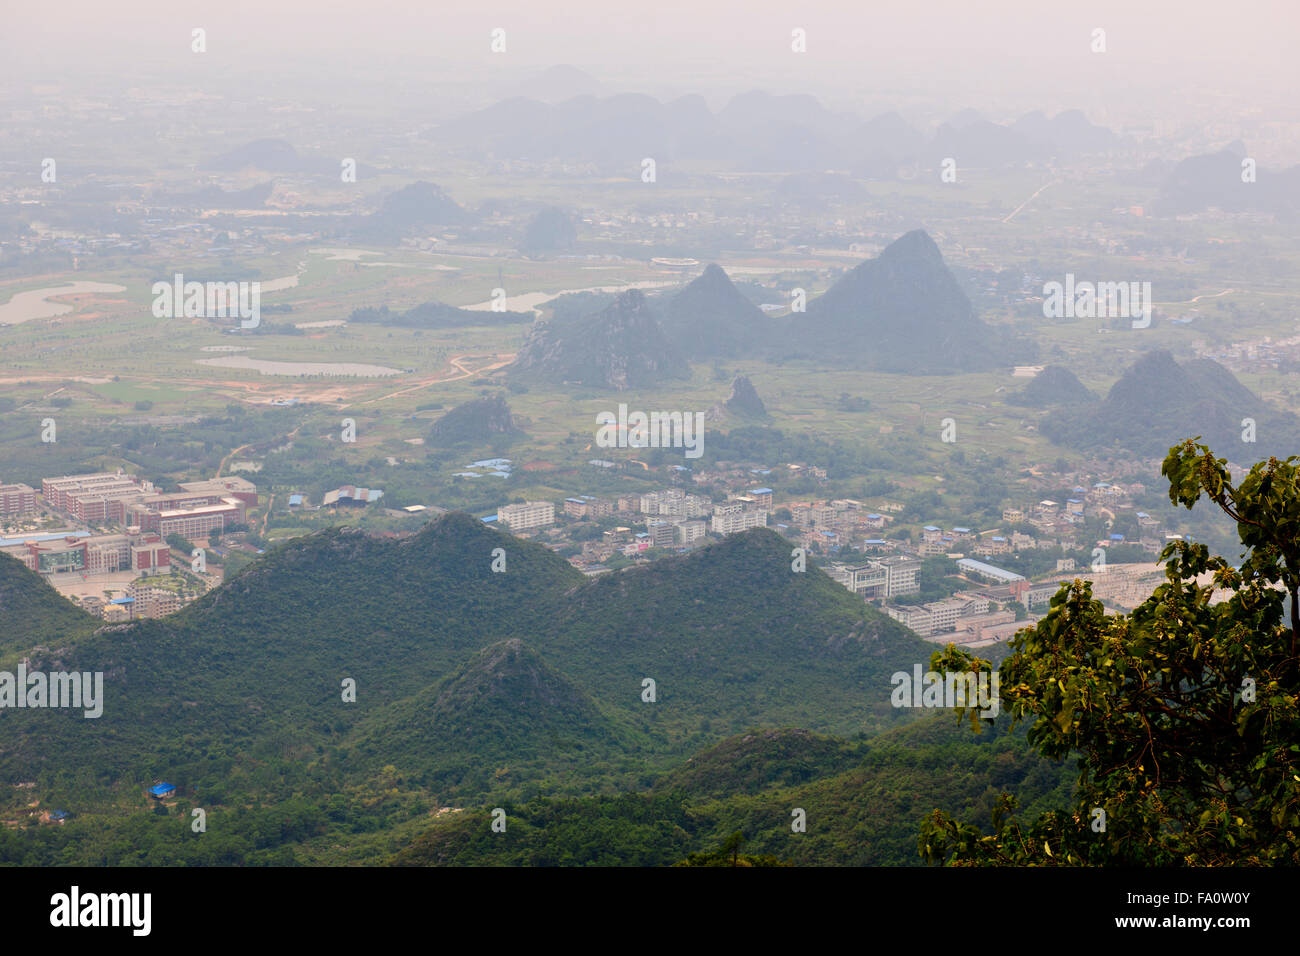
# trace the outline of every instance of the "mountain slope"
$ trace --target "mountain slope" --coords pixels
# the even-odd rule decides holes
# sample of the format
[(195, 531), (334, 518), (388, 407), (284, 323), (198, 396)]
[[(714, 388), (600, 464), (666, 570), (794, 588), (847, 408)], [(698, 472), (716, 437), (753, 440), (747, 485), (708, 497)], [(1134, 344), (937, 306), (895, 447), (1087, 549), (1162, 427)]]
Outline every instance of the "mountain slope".
[[(364, 785), (385, 765), (455, 786), (467, 797), (542, 785), (576, 756), (613, 755), (630, 740), (638, 758), (625, 766), (601, 758), (585, 770), (584, 788), (660, 767), (732, 730), (758, 725), (802, 723), (817, 732), (867, 733), (915, 716), (890, 707), (888, 674), (928, 658), (931, 647), (817, 571), (791, 572), (789, 543), (767, 529), (755, 529), (678, 558), (589, 580), (541, 545), (502, 534), (467, 515), (451, 512), (406, 539), (371, 538), (353, 529), (331, 529), (284, 543), (225, 585), (169, 618), (108, 627), (59, 653), (31, 651), (32, 667), (104, 672), (104, 715), (91, 721), (69, 711), (19, 710), (7, 713), (0, 771), (17, 779), (54, 779), (61, 768), (76, 767), (103, 800), (160, 776), (197, 793), (236, 793), (251, 803), (318, 787), (330, 794)], [(540, 672), (550, 715), (497, 698), (486, 698), (484, 714), (495, 727), (514, 712), (511, 734), (501, 740), (474, 737), (419, 751), (419, 715), (465, 708), (454, 687), (484, 687), (484, 672), (523, 675)], [(532, 650), (512, 652), (503, 666), (465, 663), (485, 648), (518, 637)], [(512, 769), (501, 777), (479, 773), (484, 764)], [(656, 700), (644, 699), (646, 677), (656, 681)], [(440, 686), (452, 696), (429, 698), (430, 688)], [(491, 570), (501, 556), (505, 572)]]
[(507, 371), (511, 378), (519, 381), (558, 384), (572, 383), (620, 390), (656, 384), (664, 380), (689, 378), (689, 367), (681, 354), (666, 337), (644, 295), (638, 290), (630, 290), (619, 295), (612, 304), (592, 315), (566, 322), (541, 322), (533, 327)]
[(503, 395), (498, 394), (473, 400), (453, 408), (434, 423), (427, 440), (431, 446), (444, 447), (464, 442), (481, 444), (522, 436), (523, 432), (516, 426), (515, 419)]
[(947, 267), (937, 246), (925, 232), (917, 229), (897, 239), (875, 259), (865, 261), (847, 273), (820, 297), (809, 303), (806, 315), (794, 315), (789, 319), (788, 334), (792, 349), (802, 349), (827, 361), (863, 369), (912, 373), (988, 370), (1008, 363), (1025, 349), (977, 319), (970, 302)]
[(769, 321), (757, 307), (738, 291), (724, 270), (716, 264), (709, 264), (702, 274), (669, 299), (663, 307), (661, 325), (666, 336), (688, 359), (701, 360), (716, 357), (729, 357), (753, 350), (755, 340), (766, 338), (770, 333)]
[[(561, 611), (533, 636), (532, 644), (575, 676), (601, 701), (671, 739), (682, 739), (718, 718), (732, 729), (775, 724), (800, 725), (823, 732), (850, 733), (874, 730), (906, 717), (889, 705), (889, 674), (928, 658), (932, 647), (815, 568), (792, 572), (790, 543), (768, 528), (754, 528), (687, 554), (593, 579), (567, 595)], [(652, 706), (641, 701), (643, 679), (654, 679), (659, 700)]]
[[(389, 859), (395, 865), (670, 865), (693, 853), (715, 849), (731, 832), (743, 833), (745, 854), (768, 855), (800, 865), (920, 866), (917, 841), (921, 821), (938, 807), (967, 822), (986, 827), (998, 792), (1014, 792), (1027, 816), (1067, 805), (1076, 771), (1070, 761), (1056, 763), (1042, 759), (1027, 746), (1025, 731), (985, 730), (978, 736), (950, 714), (936, 714), (866, 742), (851, 743), (791, 729), (748, 731), (702, 751), (656, 781), (651, 794), (540, 800), (509, 807), (508, 840), (489, 833), (487, 813), (474, 812), (434, 824)], [(804, 810), (807, 832), (795, 833), (791, 828), (794, 809)]]
[(360, 752), (382, 753), (374, 762), (396, 764), (404, 771), (416, 771), (424, 784), (444, 791), (481, 793), (491, 789), (492, 779), (502, 767), (515, 774), (527, 773), (526, 767), (533, 764), (538, 772), (573, 772), (622, 750), (614, 723), (604, 716), (588, 694), (547, 664), (516, 637), (484, 647), (437, 686), (396, 704), (375, 720), (356, 745)]
[(0, 659), (38, 645), (54, 648), (66, 647), (72, 642), (88, 635), (104, 623), (82, 610), (63, 597), (38, 574), (7, 554), (0, 554)]
[(1046, 367), (1023, 388), (1009, 395), (1006, 400), (1008, 404), (1040, 408), (1061, 405), (1074, 405), (1091, 403), (1097, 401), (1097, 396), (1083, 385), (1070, 369), (1060, 366), (1052, 365)]
[[(1199, 435), (1211, 447), (1224, 449), (1241, 448), (1243, 458), (1253, 461), (1271, 454), (1290, 455), (1300, 446), (1300, 422), (1291, 414), (1276, 411), (1240, 383), (1228, 369), (1208, 358), (1178, 363), (1167, 350), (1153, 350), (1140, 357), (1113, 385), (1103, 402), (1051, 412), (1040, 428), (1054, 442), (1079, 448), (1118, 447), (1140, 455), (1161, 456), (1174, 444)], [(1242, 443), (1246, 418), (1254, 421), (1255, 443)]]

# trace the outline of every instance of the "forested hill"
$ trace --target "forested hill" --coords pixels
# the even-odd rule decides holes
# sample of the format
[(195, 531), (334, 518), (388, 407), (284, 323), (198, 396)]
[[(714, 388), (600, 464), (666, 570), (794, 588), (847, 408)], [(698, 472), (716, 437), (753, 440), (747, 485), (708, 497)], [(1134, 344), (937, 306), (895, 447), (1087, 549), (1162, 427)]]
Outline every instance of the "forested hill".
[[(61, 709), (7, 711), (0, 769), (10, 779), (34, 781), (41, 798), (113, 824), (143, 809), (143, 788), (163, 778), (212, 809), (304, 799), (319, 809), (364, 792), (385, 774), (405, 780), (418, 800), (464, 805), (536, 792), (590, 793), (629, 786), (746, 726), (793, 725), (840, 734), (872, 733), (915, 715), (889, 705), (889, 674), (927, 660), (931, 647), (816, 570), (792, 571), (789, 543), (768, 529), (754, 529), (678, 558), (589, 580), (543, 546), (501, 533), (467, 515), (451, 512), (405, 539), (379, 539), (342, 527), (283, 543), (227, 584), (166, 619), (103, 627), (64, 650), (31, 650), (29, 668), (104, 672), (103, 715), (93, 720)], [(21, 588), (46, 587), (20, 566)], [(505, 555), (505, 572), (491, 570), (496, 549)], [(356, 702), (344, 700), (353, 681)]]

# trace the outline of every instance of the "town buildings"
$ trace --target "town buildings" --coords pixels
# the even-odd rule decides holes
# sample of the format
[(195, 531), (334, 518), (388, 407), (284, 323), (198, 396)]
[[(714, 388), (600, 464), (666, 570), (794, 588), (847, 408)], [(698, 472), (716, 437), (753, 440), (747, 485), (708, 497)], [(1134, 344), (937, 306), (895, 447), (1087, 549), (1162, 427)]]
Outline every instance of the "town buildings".
[(19, 517), (34, 513), (36, 509), (36, 495), (34, 489), (26, 484), (16, 483), (0, 485), (0, 516), (7, 517)]
[(516, 533), (555, 524), (555, 505), (548, 501), (530, 501), (522, 503), (510, 504), (497, 509), (497, 521), (512, 533)]

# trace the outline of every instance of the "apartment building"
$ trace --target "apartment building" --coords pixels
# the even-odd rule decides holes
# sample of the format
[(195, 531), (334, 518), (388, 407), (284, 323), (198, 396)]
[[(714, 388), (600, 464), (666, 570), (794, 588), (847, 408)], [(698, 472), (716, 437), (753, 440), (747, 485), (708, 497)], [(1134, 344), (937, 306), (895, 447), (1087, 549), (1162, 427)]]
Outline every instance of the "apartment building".
[(707, 525), (705, 521), (692, 519), (678, 522), (676, 526), (678, 530), (678, 541), (681, 545), (688, 546), (692, 545), (706, 537)]
[(137, 583), (130, 584), (127, 590), (127, 596), (132, 599), (132, 608), (135, 618), (158, 618), (179, 610), (184, 606), (185, 602), (179, 593), (172, 589)]
[(34, 513), (36, 509), (36, 497), (34, 489), (25, 484), (18, 483), (0, 485), (0, 516), (9, 517), (19, 517)]
[(767, 512), (754, 509), (746, 509), (742, 503), (730, 502), (718, 506), (712, 515), (710, 530), (716, 534), (726, 535), (746, 530), (755, 527), (767, 527)]
[(954, 546), (953, 540), (949, 536), (927, 541), (923, 540), (918, 546), (917, 550), (919, 555), (923, 558), (944, 555), (950, 552)]
[(828, 574), (852, 592), (862, 595), (865, 599), (890, 598), (919, 592), (917, 576), (922, 563), (914, 558), (899, 555), (872, 560), (860, 565), (832, 565), (826, 569)]
[(100, 473), (100, 474), (46, 478), (42, 482), (42, 495), (51, 506), (70, 515), (80, 521), (89, 524), (126, 524), (126, 514), (129, 507), (154, 491), (152, 484), (121, 473)]
[(549, 526), (555, 524), (555, 505), (550, 501), (530, 501), (503, 506), (498, 509), (497, 516), (499, 523), (513, 533)]
[(813, 526), (817, 528), (822, 528), (835, 523), (838, 516), (838, 511), (834, 506), (823, 504), (812, 507), (810, 514)]
[(919, 592), (920, 588), (917, 576), (922, 566), (921, 560), (905, 555), (894, 555), (879, 559), (878, 563), (885, 567), (889, 574), (885, 597), (891, 598)]
[[(987, 598), (964, 595), (955, 595), (947, 600), (920, 605), (885, 606), (884, 610), (891, 617), (923, 636), (956, 630), (963, 619), (980, 617), (988, 614), (991, 603)], [(985, 623), (1003, 623), (999, 621)]]
[(642, 514), (671, 518), (701, 518), (707, 516), (712, 510), (712, 503), (707, 498), (686, 494), (683, 490), (675, 488), (643, 494), (640, 498), (639, 509)]
[(671, 548), (675, 544), (676, 536), (675, 526), (668, 521), (660, 519), (654, 520), (647, 521), (647, 532), (650, 536), (651, 542), (651, 547), (660, 548)]
[(563, 511), (566, 516), (578, 519), (583, 519), (594, 517), (593, 510), (593, 504), (598, 500), (589, 496), (579, 496), (565, 499), (563, 503)]

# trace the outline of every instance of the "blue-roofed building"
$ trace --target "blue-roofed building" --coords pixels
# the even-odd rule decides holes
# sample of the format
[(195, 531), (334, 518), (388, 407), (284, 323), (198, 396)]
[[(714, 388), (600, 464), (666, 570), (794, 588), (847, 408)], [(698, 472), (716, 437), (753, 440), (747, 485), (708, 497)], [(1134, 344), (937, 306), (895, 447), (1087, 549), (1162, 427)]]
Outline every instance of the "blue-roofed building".
[(497, 522), (498, 518), (497, 514), (492, 514), (481, 517), (480, 520), (485, 523), (493, 523)]
[(69, 815), (67, 811), (61, 810), (54, 810), (49, 812), (49, 818), (50, 822), (62, 823), (67, 819)]
[(175, 786), (164, 782), (153, 786), (148, 789), (148, 793), (156, 799), (164, 799), (174, 795), (176, 791)]
[(135, 598), (131, 597), (124, 597), (120, 598), (111, 599), (109, 603), (116, 605), (129, 605), (134, 603)]
[(10, 536), (0, 536), (0, 548), (12, 546), (30, 542), (35, 543), (61, 540), (67, 538), (88, 538), (93, 534), (89, 531), (64, 531), (60, 532), (46, 532), (14, 535)]
[(1109, 535), (1109, 540), (1113, 542), (1122, 542), (1125, 540), (1125, 536), (1121, 534), (1114, 533)]
[(304, 500), (304, 496), (301, 494), (290, 494), (288, 501), (289, 508), (302, 507)]

